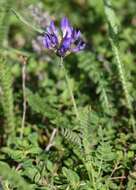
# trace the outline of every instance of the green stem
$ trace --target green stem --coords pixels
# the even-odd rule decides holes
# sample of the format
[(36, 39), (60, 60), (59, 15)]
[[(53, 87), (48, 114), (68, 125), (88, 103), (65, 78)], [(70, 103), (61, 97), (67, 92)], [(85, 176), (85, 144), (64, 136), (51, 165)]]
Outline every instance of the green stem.
[(36, 27), (30, 23), (26, 20), (25, 19), (25, 18), (14, 9), (12, 8), (11, 10), (22, 23), (29, 27), (33, 30), (41, 34), (45, 32), (45, 31), (41, 29)]
[(13, 104), (13, 98), (12, 87), (11, 72), (9, 67), (9, 63), (7, 58), (6, 60), (4, 55), (3, 57), (3, 53), (4, 47), (7, 47), (8, 43), (8, 34), (10, 15), (10, 7), (14, 5), (13, 0), (0, 0), (0, 52), (1, 50), (0, 57), (0, 82), (2, 89), (2, 100), (1, 105), (2, 103), (5, 119), (5, 125), (4, 129), (9, 138), (10, 136), (11, 138), (11, 132), (13, 135), (15, 125), (14, 121)]
[(86, 163), (86, 160), (84, 164), (85, 164), (86, 168), (89, 178), (90, 182), (92, 182), (93, 188), (95, 190), (96, 190), (96, 186), (94, 174), (94, 169), (92, 163), (91, 159), (90, 161), (89, 159), (89, 164)]
[(71, 85), (70, 80), (66, 71), (65, 67), (63, 63), (63, 59), (61, 56), (60, 64), (63, 69), (66, 81), (68, 88), (70, 94), (74, 109), (77, 119), (80, 120), (79, 117), (78, 109), (76, 103), (72, 89)]
[(115, 59), (116, 59), (117, 66), (120, 79), (124, 93), (125, 98), (127, 107), (129, 111), (130, 115), (130, 120), (133, 130), (133, 131), (136, 136), (136, 131), (135, 120), (133, 114), (133, 109), (132, 104), (130, 98), (129, 91), (127, 87), (127, 81), (126, 81), (124, 69), (121, 60), (117, 43), (117, 36), (118, 32), (117, 21), (114, 11), (112, 8), (112, 5), (110, 0), (103, 0), (105, 11), (105, 13), (109, 27), (109, 35), (110, 35), (109, 39), (111, 44)]
[(9, 135), (12, 133), (14, 133), (15, 124), (14, 120), (13, 103), (13, 97), (12, 88), (11, 84), (12, 86), (12, 81), (11, 77), (10, 68), (8, 68), (7, 63), (4, 59), (1, 58), (0, 61), (0, 79), (2, 90), (2, 101), (3, 109), (6, 121), (5, 124), (5, 129), (4, 127), (5, 132)]
[(131, 102), (130, 97), (127, 86), (127, 83), (125, 79), (125, 76), (122, 62), (121, 61), (119, 54), (119, 51), (115, 43), (111, 37), (110, 40), (111, 44), (114, 54), (114, 55), (116, 59), (117, 65), (119, 74), (123, 89), (125, 98), (126, 99), (126, 103), (130, 113), (130, 117), (131, 125), (132, 125), (134, 134), (136, 135), (135, 118), (134, 120), (133, 112), (133, 108)]
[(92, 162), (92, 158), (91, 153), (90, 144), (87, 137), (88, 137), (88, 133), (89, 131), (87, 127), (85, 127), (81, 130), (83, 130), (83, 141), (84, 153), (85, 151), (86, 158), (84, 162), (88, 175), (90, 182), (92, 182), (93, 188), (95, 190), (97, 189), (96, 186), (95, 178), (94, 173), (95, 172), (94, 169)]

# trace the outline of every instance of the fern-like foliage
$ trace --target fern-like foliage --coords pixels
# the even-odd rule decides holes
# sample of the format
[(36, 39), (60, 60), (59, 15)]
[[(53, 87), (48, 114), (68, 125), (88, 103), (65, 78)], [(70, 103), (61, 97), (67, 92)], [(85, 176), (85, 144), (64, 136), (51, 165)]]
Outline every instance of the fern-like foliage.
[(93, 190), (96, 190), (95, 173), (95, 172), (92, 161), (92, 149), (91, 142), (93, 127), (91, 131), (91, 109), (90, 107), (86, 107), (86, 109), (85, 107), (81, 113), (81, 118), (80, 122), (81, 120), (80, 126), (81, 124), (82, 140), (84, 153), (82, 154), (84, 155), (83, 160), (85, 166), (91, 183), (93, 188), (95, 189)]
[(61, 131), (61, 133), (65, 140), (67, 140), (68, 143), (70, 143), (75, 146), (75, 145), (79, 148), (81, 148), (82, 144), (81, 143), (81, 133), (78, 133), (68, 128), (62, 128)]
[[(14, 121), (13, 107), (13, 103), (12, 86), (12, 82), (10, 74), (10, 70), (8, 67), (8, 58), (5, 62), (1, 55), (0, 64), (0, 85), (1, 83), (3, 93), (2, 98), (2, 103), (5, 117), (6, 121), (5, 127), (5, 131), (9, 134), (14, 131), (15, 124)], [(8, 42), (8, 33), (10, 14), (10, 7), (13, 6), (13, 0), (1, 0), (0, 3), (0, 47), (4, 52), (3, 47), (7, 46)]]
[(109, 28), (109, 38), (112, 48), (113, 52), (116, 62), (120, 79), (120, 80), (122, 84), (123, 92), (125, 99), (126, 103), (126, 107), (128, 108), (130, 115), (130, 122), (133, 129), (134, 134), (136, 135), (136, 130), (135, 119), (133, 113), (133, 108), (131, 100), (131, 98), (128, 86), (128, 81), (127, 81), (125, 72), (122, 61), (119, 50), (118, 43), (118, 24), (116, 16), (114, 10), (113, 11), (111, 0), (103, 0), (104, 5), (105, 13), (107, 20), (107, 21)]
[(14, 131), (15, 125), (15, 121), (13, 109), (13, 101), (12, 84), (12, 79), (10, 69), (8, 65), (8, 61), (5, 59), (1, 58), (0, 61), (0, 82), (2, 89), (2, 99), (1, 104), (2, 102), (5, 118), (5, 127), (4, 129), (7, 134), (13, 133)]
[(8, 33), (9, 25), (10, 11), (11, 5), (12, 7), (14, 3), (13, 0), (1, 0), (0, 3), (0, 47), (7, 45), (8, 39)]
[(70, 185), (73, 190), (78, 190), (79, 188), (80, 182), (79, 178), (80, 179), (76, 172), (75, 172), (72, 170), (68, 169), (64, 167), (62, 169), (64, 175), (67, 179), (69, 181)]
[(26, 91), (27, 100), (29, 105), (32, 109), (35, 112), (40, 114), (45, 117), (49, 118), (52, 123), (56, 123), (55, 122), (60, 115), (56, 108), (54, 107), (50, 107), (50, 106), (46, 100), (46, 98), (40, 97), (38, 93), (34, 93), (36, 94), (32, 93), (28, 88)]
[[(87, 106), (80, 111), (80, 121), (79, 125), (78, 130), (80, 133), (78, 135), (78, 139), (80, 136), (80, 141), (79, 141), (81, 144), (79, 149), (79, 146), (74, 146), (74, 141), (72, 142), (72, 141), (74, 137), (77, 142), (78, 142), (77, 138), (77, 134), (73, 134), (73, 131), (69, 129), (68, 132), (64, 128), (64, 133), (65, 131), (67, 132), (63, 134), (64, 138), (66, 136), (67, 141), (71, 144), (71, 142), (73, 144), (73, 150), (74, 152), (83, 163), (84, 166), (87, 172), (89, 181), (89, 187), (93, 188), (95, 190), (95, 189), (99, 189), (99, 190), (108, 186), (108, 178), (106, 184), (103, 181), (102, 177), (103, 173), (108, 171), (111, 172), (111, 161), (116, 160), (116, 153), (115, 153), (111, 144), (112, 142), (110, 138), (109, 140), (109, 134), (110, 132), (113, 136), (113, 131), (107, 128), (112, 127), (112, 123), (108, 122), (107, 123), (107, 118), (103, 117), (102, 118), (96, 113), (88, 106)], [(102, 129), (101, 125), (104, 125), (105, 129), (106, 130)]]
[(18, 189), (19, 190), (31, 190), (33, 189), (30, 185), (26, 183), (24, 179), (15, 171), (10, 168), (5, 162), (0, 162), (0, 176), (2, 177), (2, 181), (3, 180), (9, 181), (7, 182), (13, 187)]
[(106, 80), (104, 74), (101, 69), (99, 64), (98, 61), (96, 61), (94, 54), (91, 53), (91, 52), (87, 52), (83, 54), (80, 54), (78, 58), (79, 60), (79, 61), (78, 65), (81, 70), (91, 79), (96, 86), (96, 92), (99, 96), (99, 98), (103, 111), (109, 113), (111, 112), (111, 109), (109, 108), (113, 107), (112, 102), (111, 95), (110, 97), (111, 91), (111, 89), (109, 87), (108, 80)]

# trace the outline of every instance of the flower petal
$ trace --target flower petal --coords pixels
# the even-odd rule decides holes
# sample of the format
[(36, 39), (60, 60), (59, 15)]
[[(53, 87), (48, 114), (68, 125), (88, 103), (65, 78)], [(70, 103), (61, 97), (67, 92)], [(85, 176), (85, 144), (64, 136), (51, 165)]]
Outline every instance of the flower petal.
[(58, 55), (61, 55), (59, 56), (64, 57), (66, 54), (68, 50), (69, 52), (71, 45), (71, 38), (64, 38), (62, 43), (59, 49), (58, 50)]
[(81, 37), (81, 33), (80, 30), (74, 29), (72, 33), (72, 36), (75, 41), (79, 38)]
[(51, 26), (47, 27), (47, 31), (48, 33), (58, 35), (58, 32), (55, 26), (54, 21), (51, 21), (50, 25)]
[(46, 35), (43, 40), (43, 43), (45, 47), (46, 48), (50, 49), (51, 47), (51, 41), (48, 35)]
[(47, 32), (44, 38), (43, 43), (45, 47), (46, 48), (50, 49), (55, 48), (57, 48), (58, 44), (58, 39), (56, 35), (54, 34), (49, 34)]
[(71, 38), (66, 38), (63, 40), (62, 47), (64, 47), (66, 49), (70, 49), (71, 42)]
[(65, 17), (63, 17), (61, 21), (61, 31), (62, 29), (63, 39), (67, 34), (67, 37), (71, 37), (73, 28), (71, 26), (68, 19)]
[(59, 46), (58, 45), (58, 39), (56, 35), (51, 35), (50, 37), (53, 47)]
[(55, 26), (54, 21), (51, 21), (50, 25), (47, 29), (47, 31), (45, 34), (43, 42), (45, 48), (51, 49), (58, 53), (56, 54), (62, 57), (64, 57), (69, 54), (67, 53), (73, 52), (77, 52), (82, 50), (85, 48), (85, 44), (82, 39), (80, 30), (76, 29), (74, 29), (71, 25), (69, 21), (65, 16), (64, 19), (63, 17), (60, 24), (61, 26), (62, 34), (63, 34), (61, 39), (60, 39), (58, 31)]
[(84, 49), (86, 45), (84, 41), (83, 43), (82, 39), (81, 41), (79, 41), (76, 47), (71, 49), (72, 52), (78, 52)]

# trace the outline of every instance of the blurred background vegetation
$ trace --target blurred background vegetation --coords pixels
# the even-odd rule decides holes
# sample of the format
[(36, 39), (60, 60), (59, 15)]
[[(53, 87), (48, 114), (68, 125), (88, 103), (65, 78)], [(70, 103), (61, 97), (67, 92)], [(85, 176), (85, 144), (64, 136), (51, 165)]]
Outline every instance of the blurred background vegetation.
[[(0, 53), (1, 57), (0, 72), (1, 81), (0, 86), (0, 96), (3, 97), (0, 101), (0, 120), (1, 134), (0, 143), (1, 147), (0, 156), (1, 161), (0, 168), (1, 183), (4, 190), (15, 189), (22, 189), (65, 190), (97, 190), (120, 189), (135, 190), (136, 186), (136, 167), (135, 162), (136, 144), (136, 139), (132, 131), (129, 121), (129, 111), (126, 105), (116, 63), (109, 40), (107, 24), (102, 0), (57, 0), (0, 0), (0, 40), (1, 44)], [(34, 27), (45, 29), (53, 19), (58, 27), (60, 21), (63, 16), (67, 16), (74, 27), (80, 28), (86, 43), (86, 49), (80, 53), (72, 54), (65, 58), (64, 63), (70, 77), (70, 81), (81, 116), (83, 122), (79, 123), (75, 118), (72, 105), (64, 78), (64, 73), (59, 67), (59, 58), (51, 52), (44, 49), (41, 40), (41, 34), (34, 31), (31, 27), (26, 25), (18, 19), (13, 10), (20, 14), (24, 20)], [(115, 12), (116, 20), (118, 27), (118, 43), (121, 58), (125, 72), (125, 76), (130, 97), (133, 108), (134, 118), (136, 114), (136, 53), (136, 0), (112, 0), (112, 5)], [(25, 126), (23, 140), (19, 136), (21, 127), (23, 104), (22, 77), (22, 70), (24, 58), (26, 66), (26, 91), (27, 105)], [(9, 89), (7, 96), (4, 100), (3, 91)], [(9, 120), (5, 121), (8, 116), (14, 117), (14, 121)], [(52, 143), (50, 141), (54, 131), (55, 135)], [(3, 64), (3, 58), (7, 62)], [(6, 89), (3, 85), (8, 86)]]

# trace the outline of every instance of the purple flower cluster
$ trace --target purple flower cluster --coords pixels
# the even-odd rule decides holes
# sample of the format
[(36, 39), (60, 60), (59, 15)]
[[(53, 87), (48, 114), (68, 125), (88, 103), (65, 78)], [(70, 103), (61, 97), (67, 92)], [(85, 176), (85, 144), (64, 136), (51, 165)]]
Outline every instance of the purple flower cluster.
[(55, 51), (57, 55), (61, 57), (65, 57), (67, 55), (72, 52), (78, 52), (84, 49), (85, 48), (85, 44), (83, 40), (82, 39), (81, 34), (79, 30), (73, 28), (66, 17), (62, 18), (60, 26), (61, 27), (61, 31), (62, 35), (60, 37), (58, 29), (55, 26), (54, 22), (52, 20), (50, 24), (51, 25), (47, 28), (47, 32), (46, 32), (44, 37), (43, 40), (44, 47)]

